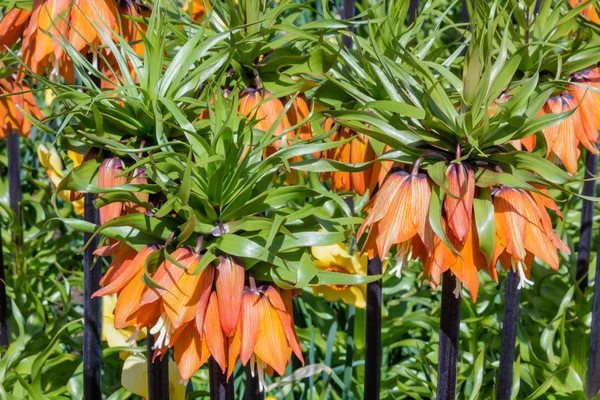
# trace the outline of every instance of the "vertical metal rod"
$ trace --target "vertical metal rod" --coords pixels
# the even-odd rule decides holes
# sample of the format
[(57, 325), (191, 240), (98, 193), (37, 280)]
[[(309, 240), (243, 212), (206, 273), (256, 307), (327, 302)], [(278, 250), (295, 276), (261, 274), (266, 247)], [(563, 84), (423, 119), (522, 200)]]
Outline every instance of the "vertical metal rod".
[[(597, 259), (594, 286), (593, 306), (589, 353), (588, 358), (588, 366), (586, 390), (586, 394), (589, 400), (596, 397), (600, 391), (600, 257)], [(600, 241), (598, 241), (597, 252), (600, 252)]]
[(417, 0), (409, 0), (408, 20), (409, 24), (410, 23), (414, 22), (417, 16), (418, 10), (419, 1)]
[(440, 339), (438, 354), (438, 371), (437, 400), (454, 400), (456, 397), (456, 387), (458, 355), (458, 345), (460, 321), (460, 315), (462, 296), (456, 297), (454, 293), (457, 281), (456, 277), (448, 270), (443, 275), (439, 341)]
[(221, 369), (217, 362), (211, 357), (209, 360), (210, 391), (210, 400), (233, 400), (234, 396), (233, 379), (230, 379), (228, 383), (226, 374), (222, 373)]
[(0, 347), (6, 347), (10, 344), (9, 341), (8, 316), (8, 301), (6, 291), (6, 287), (5, 268), (3, 254), (3, 247), (1, 235), (1, 225), (0, 227)]
[[(382, 280), (381, 279), (367, 284), (366, 307), (365, 357), (364, 399), (375, 400), (379, 400), (380, 396), (381, 362), (381, 317), (382, 295)], [(382, 264), (380, 258), (376, 257), (368, 261), (368, 275), (380, 275), (382, 272)]]
[[(19, 227), (22, 227), (21, 218), (20, 205), (22, 198), (22, 192), (20, 176), (21, 159), (20, 154), (20, 133), (10, 128), (6, 137), (8, 158), (8, 171), (9, 193), (9, 199), (10, 207), (16, 216)], [(20, 252), (22, 248), (22, 232), (13, 233), (14, 240), (17, 246), (18, 252)]]
[(470, 20), (469, 12), (467, 2), (469, 0), (462, 0), (462, 8), (461, 21), (464, 22), (469, 22)]
[(504, 311), (500, 355), (499, 367), (496, 392), (496, 400), (511, 400), (513, 377), (513, 370), (515, 355), (515, 350), (518, 322), (520, 292), (519, 286), (519, 275), (515, 272), (511, 270), (507, 273), (504, 306)]
[[(102, 302), (101, 297), (91, 298), (92, 294), (100, 288), (101, 268), (99, 261), (94, 262), (95, 257), (93, 253), (99, 244), (99, 236), (96, 236), (84, 252), (84, 335), (83, 352), (84, 374), (84, 396), (86, 400), (102, 400), (101, 372), (102, 368)], [(94, 194), (86, 193), (84, 200), (84, 217), (85, 221), (97, 224), (99, 220), (97, 209), (93, 206)], [(92, 234), (87, 232), (83, 234), (85, 244), (90, 240)]]
[(264, 392), (261, 391), (260, 388), (258, 377), (256, 374), (253, 377), (249, 366), (245, 366), (246, 378), (246, 393), (245, 400), (264, 400)]
[[(355, 17), (355, 0), (344, 0), (343, 7), (343, 16), (344, 20), (349, 20)], [(351, 36), (343, 36), (343, 42), (344, 46), (348, 49), (352, 48), (353, 44), (353, 40)], [(351, 33), (354, 33), (354, 27), (350, 25), (349, 29)]]
[[(588, 278), (590, 257), (592, 242), (592, 236), (594, 209), (594, 202), (589, 200), (583, 199), (582, 204), (580, 231), (580, 237), (578, 249), (578, 255), (576, 271), (576, 279), (582, 292), (584, 292), (588, 286)], [(585, 181), (583, 187), (582, 194), (585, 196), (594, 197), (596, 194), (596, 183), (595, 179), (597, 174), (598, 160), (598, 156), (588, 151), (586, 157), (584, 177)]]
[(146, 339), (147, 349), (147, 359), (148, 381), (148, 400), (169, 400), (169, 382), (168, 359), (168, 354), (161, 361), (159, 356), (153, 361), (154, 350), (152, 348), (154, 345), (154, 336), (149, 334)]

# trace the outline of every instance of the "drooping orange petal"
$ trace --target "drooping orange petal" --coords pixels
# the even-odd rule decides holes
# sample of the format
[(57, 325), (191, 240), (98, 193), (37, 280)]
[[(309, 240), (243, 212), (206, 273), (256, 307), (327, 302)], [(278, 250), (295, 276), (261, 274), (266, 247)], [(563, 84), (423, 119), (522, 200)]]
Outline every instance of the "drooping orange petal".
[[(463, 245), (459, 250), (461, 257), (456, 257), (455, 261), (449, 268), (457, 278), (470, 292), (474, 303), (477, 299), (479, 285), (478, 270), (487, 269), (487, 261), (481, 252), (475, 222), (473, 219)], [(461, 243), (450, 234), (451, 243), (457, 248)]]
[(174, 358), (183, 381), (188, 381), (191, 377), (210, 357), (210, 352), (204, 340), (201, 340), (196, 328), (195, 328), (192, 323), (186, 325), (176, 342), (174, 346)]
[(206, 343), (212, 356), (221, 368), (223, 374), (225, 373), (227, 366), (227, 359), (225, 345), (227, 339), (223, 334), (220, 321), (217, 293), (212, 291), (206, 312), (203, 330), (205, 334), (204, 334), (203, 339)]
[(7, 13), (6, 13), (0, 22), (0, 51), (4, 52), (7, 47), (12, 47), (23, 34), (31, 16), (32, 11), (18, 8), (14, 8)]
[(409, 175), (403, 171), (399, 171), (391, 174), (377, 194), (373, 197), (373, 206), (367, 217), (359, 229), (357, 234), (357, 238), (361, 237), (365, 230), (384, 218), (390, 210), (390, 206), (403, 186), (404, 181), (408, 179)]
[(129, 317), (140, 308), (139, 301), (145, 286), (142, 279), (145, 270), (141, 269), (133, 279), (119, 292), (114, 312), (114, 324), (115, 328), (120, 329), (130, 326), (135, 325), (135, 320)]
[[(379, 222), (379, 236), (376, 240), (380, 257), (385, 257), (388, 253), (392, 245), (407, 241), (417, 234), (417, 230), (412, 218), (419, 218), (421, 213), (414, 210), (418, 210), (419, 204), (413, 204), (412, 190), (415, 180), (412, 176), (403, 182), (401, 187), (392, 202), (389, 209), (388, 215)], [(423, 201), (420, 198), (419, 202)], [(415, 181), (420, 182), (420, 180)]]
[(117, 16), (117, 7), (114, 0), (74, 0), (71, 12), (70, 25), (68, 39), (72, 46), (78, 51), (82, 51), (88, 46), (97, 47), (105, 42), (101, 37), (98, 31), (101, 30), (112, 36), (112, 30), (118, 33)]
[(240, 260), (236, 257), (227, 257), (219, 256), (219, 264), (216, 270), (215, 286), (218, 297), (219, 312), (221, 325), (224, 334), (229, 337), (234, 334), (238, 323), (244, 286), (245, 270)]
[[(204, 280), (206, 276), (205, 271), (196, 275), (186, 272), (180, 278), (162, 297), (164, 308), (167, 315), (174, 328), (177, 328), (190, 321), (196, 317), (196, 308), (205, 287)], [(189, 268), (192, 273), (200, 259), (199, 255)]]
[(448, 190), (449, 194), (444, 197), (444, 208), (449, 227), (460, 242), (464, 241), (471, 227), (471, 222), (475, 184), (474, 171), (459, 163), (452, 163), (448, 168), (446, 172), (446, 177), (448, 181)]
[(33, 60), (38, 63), (45, 64), (51, 56), (56, 60), (60, 59), (64, 53), (59, 41), (63, 41), (67, 31), (67, 26), (66, 15), (69, 8), (69, 0), (36, 0), (33, 6), (30, 27), (35, 33), (35, 38), (33, 54)]
[(289, 360), (289, 353), (288, 344), (281, 321), (276, 310), (271, 305), (268, 299), (264, 296), (259, 300), (258, 305), (262, 310), (262, 317), (259, 330), (258, 339), (255, 346), (254, 351), (257, 357), (273, 368), (281, 377), (285, 372), (286, 367)]
[[(106, 273), (101, 279), (99, 283), (102, 285), (108, 284), (117, 270), (123, 268), (127, 268), (127, 265), (135, 258), (138, 253), (136, 250), (130, 247), (123, 242), (117, 242), (113, 245), (107, 247), (106, 251), (101, 251), (107, 255), (113, 254), (113, 257), (111, 263)], [(104, 256), (104, 255), (94, 252), (95, 255), (100, 256)]]
[[(152, 303), (168, 292), (172, 285), (177, 282), (185, 272), (185, 269), (174, 263), (166, 259), (160, 264), (152, 279), (163, 288), (155, 287), (148, 287), (145, 291), (140, 301), (141, 305)], [(197, 261), (197, 256), (191, 248), (186, 246), (177, 249), (170, 255), (181, 265), (189, 269), (192, 264)]]
[(241, 342), (241, 338), (240, 327), (238, 326), (233, 336), (228, 338), (228, 360), (227, 379), (228, 381), (234, 371), (236, 363), (238, 359), (240, 354)]
[(214, 277), (216, 273), (214, 265), (209, 265), (202, 273), (202, 278), (200, 284), (199, 282), (201, 293), (199, 301), (198, 299), (198, 304), (196, 308), (196, 314), (195, 318), (197, 327), (201, 338), (203, 338), (204, 326), (204, 321), (207, 308), (211, 294), (211, 289), (214, 281)]
[(259, 305), (262, 294), (256, 291), (246, 290), (243, 295), (242, 300), (242, 308), (240, 321), (241, 329), (240, 362), (244, 365), (246, 365), (254, 352), (254, 348), (257, 341), (261, 324), (263, 317), (263, 308)]
[(294, 326), (293, 319), (277, 289), (271, 286), (267, 287), (266, 294), (272, 306), (276, 310), (282, 325), (289, 345), (298, 358), (304, 365), (304, 361), (300, 344), (298, 340)]
[(504, 187), (494, 197), (494, 209), (497, 235), (505, 246), (507, 251), (517, 259), (524, 259), (526, 252), (524, 246), (525, 224), (523, 217), (521, 206), (521, 193), (515, 189)]
[(112, 275), (109, 284), (95, 292), (92, 297), (102, 296), (114, 293), (120, 290), (143, 269), (146, 261), (149, 256), (160, 249), (160, 246), (156, 245), (150, 245), (143, 248), (130, 263), (121, 265)]
[[(125, 167), (123, 161), (118, 158), (110, 158), (103, 161), (100, 167), (98, 175), (98, 184), (99, 188), (111, 188), (126, 184), (127, 176), (116, 176), (122, 173)], [(122, 214), (123, 202), (114, 202), (100, 208), (99, 211), (101, 225), (103, 225), (110, 220), (118, 217)]]

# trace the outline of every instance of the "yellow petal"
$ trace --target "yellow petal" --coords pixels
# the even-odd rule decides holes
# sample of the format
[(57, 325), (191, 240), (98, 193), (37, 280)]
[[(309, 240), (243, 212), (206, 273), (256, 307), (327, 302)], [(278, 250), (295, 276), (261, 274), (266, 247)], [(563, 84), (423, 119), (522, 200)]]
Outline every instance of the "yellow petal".
[(50, 168), (50, 165), (48, 161), (49, 155), (49, 150), (42, 144), (40, 144), (37, 149), (37, 155), (40, 162), (42, 166), (46, 168)]
[(113, 318), (103, 318), (103, 323), (102, 328), (103, 338), (106, 340), (109, 347), (126, 347), (130, 344), (125, 341), (131, 336), (133, 332), (125, 329), (116, 329), (114, 326), (114, 322)]
[(179, 383), (182, 379), (179, 373), (179, 371), (176, 363), (171, 361), (169, 364), (169, 399), (174, 400), (186, 400), (186, 385)]
[(116, 294), (111, 294), (106, 296), (105, 296), (102, 302), (102, 314), (103, 318), (113, 318), (113, 313), (116, 305), (117, 299), (117, 298)]
[(84, 159), (84, 155), (77, 153), (73, 151), (69, 150), (67, 153), (67, 155), (73, 162), (74, 167), (77, 167), (81, 165)]
[(348, 254), (348, 248), (342, 244), (335, 244), (328, 246), (315, 246), (311, 248), (312, 255), (318, 260), (323, 263), (335, 264), (335, 257), (341, 254)]
[(122, 373), (121, 382), (122, 386), (129, 391), (139, 396), (147, 398), (148, 394), (147, 382), (148, 378), (147, 367), (147, 360), (142, 354), (133, 354), (125, 360)]
[(52, 148), (49, 153), (48, 160), (49, 166), (46, 168), (50, 168), (56, 175), (62, 177), (63, 171), (63, 165), (62, 160), (60, 156), (57, 151), (53, 148)]
[(330, 302), (336, 302), (340, 300), (344, 301), (347, 305), (352, 305), (358, 308), (366, 308), (366, 285), (351, 286), (347, 289), (339, 290), (334, 289), (328, 286), (323, 285), (319, 286), (313, 287), (313, 293), (316, 295), (322, 294), (325, 299)]

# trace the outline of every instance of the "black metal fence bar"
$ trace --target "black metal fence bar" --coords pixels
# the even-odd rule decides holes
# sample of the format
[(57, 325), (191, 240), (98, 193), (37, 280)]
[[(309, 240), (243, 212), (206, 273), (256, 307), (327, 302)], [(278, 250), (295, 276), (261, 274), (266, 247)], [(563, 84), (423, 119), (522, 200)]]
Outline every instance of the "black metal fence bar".
[[(83, 352), (84, 374), (84, 396), (86, 400), (98, 400), (102, 399), (101, 373), (102, 369), (102, 302), (101, 297), (91, 298), (92, 294), (99, 289), (102, 270), (99, 261), (94, 262), (95, 257), (93, 253), (97, 247), (100, 240), (97, 235), (84, 251), (84, 335)], [(98, 212), (93, 203), (95, 195), (87, 192), (84, 199), (84, 220), (96, 224), (99, 222)], [(84, 244), (91, 239), (91, 233), (84, 233)]]
[(448, 270), (443, 275), (440, 326), (438, 358), (438, 373), (437, 400), (454, 400), (456, 397), (456, 387), (458, 355), (458, 347), (460, 320), (460, 314), (462, 297), (454, 294), (457, 283), (456, 277)]
[[(594, 293), (593, 302), (592, 321), (590, 339), (590, 344), (588, 360), (588, 366), (586, 392), (588, 399), (595, 398), (600, 391), (600, 258), (597, 258), (595, 279), (594, 284)], [(600, 254), (600, 241), (599, 239), (597, 250)]]
[[(8, 172), (9, 194), (9, 201), (10, 207), (16, 216), (20, 228), (21, 226), (21, 218), (20, 205), (22, 198), (22, 192), (20, 176), (21, 159), (20, 154), (20, 137), (19, 132), (10, 129), (6, 137), (8, 160)], [(21, 232), (15, 233), (13, 231), (13, 239), (17, 246), (18, 251), (20, 252), (22, 247), (22, 237)]]
[(261, 391), (260, 388), (258, 377), (255, 373), (253, 377), (251, 370), (249, 366), (245, 367), (246, 379), (246, 397), (245, 395), (246, 400), (264, 400), (264, 392)]
[(6, 287), (5, 268), (3, 254), (3, 246), (1, 236), (1, 225), (0, 228), (0, 347), (5, 347), (9, 345), (8, 315), (8, 300), (7, 298)]
[(221, 369), (217, 362), (211, 357), (209, 360), (210, 393), (210, 400), (234, 400), (234, 394), (233, 379), (231, 379), (227, 382), (226, 372), (225, 375), (221, 370)]
[[(355, 4), (355, 0), (344, 0), (343, 11), (343, 16), (345, 20), (348, 20), (354, 18), (356, 11)], [(343, 36), (343, 43), (346, 48), (350, 49), (353, 45), (353, 41), (352, 37), (348, 36)], [(353, 26), (349, 27), (350, 32), (354, 32)]]
[[(594, 202), (590, 200), (582, 199), (582, 207), (580, 231), (580, 237), (578, 249), (578, 253), (576, 273), (576, 279), (582, 292), (584, 292), (588, 286), (588, 280), (590, 256), (592, 244), (593, 221), (594, 209)], [(583, 186), (582, 195), (590, 197), (594, 197), (596, 193), (596, 183), (595, 179), (597, 174), (598, 160), (598, 156), (588, 151), (586, 157), (584, 179), (586, 179)]]
[[(378, 400), (380, 396), (381, 362), (381, 324), (382, 290), (382, 280), (380, 279), (367, 285), (366, 304), (365, 367), (364, 398), (371, 400)], [(382, 263), (378, 256), (368, 261), (368, 275), (380, 275), (382, 272)]]
[(512, 395), (513, 371), (515, 355), (515, 348), (517, 332), (520, 294), (519, 283), (519, 277), (517, 273), (512, 270), (508, 272), (506, 280), (506, 287), (504, 303), (504, 311), (500, 355), (499, 368), (496, 391), (497, 395), (495, 400), (510, 400)]
[(154, 336), (149, 333), (146, 339), (147, 351), (148, 388), (148, 400), (169, 400), (169, 384), (168, 361), (168, 354), (161, 361), (159, 356), (153, 362), (153, 356), (154, 352), (153, 348), (154, 344)]

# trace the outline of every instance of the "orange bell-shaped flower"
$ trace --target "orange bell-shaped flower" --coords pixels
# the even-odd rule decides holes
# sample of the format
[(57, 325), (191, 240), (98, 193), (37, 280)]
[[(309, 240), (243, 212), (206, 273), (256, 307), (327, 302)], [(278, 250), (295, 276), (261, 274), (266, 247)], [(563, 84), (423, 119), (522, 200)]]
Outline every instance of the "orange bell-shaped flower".
[(266, 386), (264, 379), (265, 371), (268, 375), (274, 370), (280, 375), (284, 374), (292, 351), (304, 363), (300, 345), (296, 336), (291, 315), (291, 309), (287, 308), (278, 290), (274, 286), (266, 285), (256, 288), (253, 279), (250, 279), (250, 287), (246, 287), (242, 301), (242, 309), (237, 331), (234, 337), (230, 339), (229, 354), (229, 376), (238, 354), (243, 365), (250, 363), (251, 371), (257, 374), (263, 391)]
[(216, 269), (216, 274), (215, 285), (218, 302), (221, 326), (225, 335), (229, 337), (234, 335), (238, 322), (244, 288), (245, 270), (240, 260), (236, 257), (227, 257), (219, 256), (219, 264)]
[[(101, 164), (98, 175), (98, 188), (111, 188), (123, 185), (127, 183), (127, 176), (123, 175), (122, 174), (125, 168), (125, 165), (119, 157), (105, 159)], [(123, 207), (123, 202), (113, 202), (99, 208), (100, 224), (103, 225), (107, 222), (122, 215)], [(101, 197), (102, 193), (98, 196)]]
[(475, 179), (473, 170), (469, 167), (461, 163), (451, 163), (446, 172), (446, 176), (448, 183), (448, 193), (444, 199), (444, 209), (449, 227), (458, 241), (463, 242), (471, 229), (471, 225), (475, 187)]
[[(571, 174), (577, 173), (577, 166), (580, 153), (579, 146), (581, 144), (588, 150), (594, 154), (599, 154), (595, 144), (597, 137), (597, 127), (592, 114), (583, 116), (581, 111), (578, 107), (569, 117), (557, 124), (542, 130), (547, 143), (547, 158), (550, 159), (557, 157)], [(565, 112), (573, 109), (577, 107), (579, 103), (573, 92), (565, 92), (557, 96), (550, 97), (540, 112), (540, 114), (557, 113)]]
[(566, 244), (560, 240), (552, 230), (548, 215), (542, 200), (536, 201), (530, 193), (524, 190), (503, 186), (494, 190), (493, 195), (494, 211), (496, 227), (496, 242), (494, 256), (491, 265), (495, 266), (498, 260), (506, 271), (511, 268), (518, 273), (521, 279), (519, 287), (523, 287), (525, 283), (533, 284), (528, 280), (530, 273), (530, 266), (535, 256), (547, 263), (554, 269), (558, 269), (559, 261), (557, 250), (570, 254), (570, 250)]
[[(429, 205), (431, 194), (431, 183), (428, 177), (424, 173), (409, 174), (403, 171), (397, 171), (391, 173), (381, 188), (372, 199), (369, 213), (359, 230), (357, 235), (358, 239), (369, 228), (368, 236), (361, 252), (368, 252), (369, 259), (377, 256), (384, 259), (393, 245), (398, 245), (398, 258), (406, 261), (414, 256), (413, 249), (415, 245), (414, 240), (422, 242), (426, 249), (431, 250), (433, 246), (433, 232), (429, 223)], [(400, 273), (402, 267), (398, 268), (395, 272)]]

